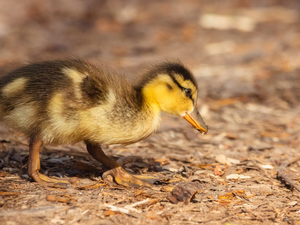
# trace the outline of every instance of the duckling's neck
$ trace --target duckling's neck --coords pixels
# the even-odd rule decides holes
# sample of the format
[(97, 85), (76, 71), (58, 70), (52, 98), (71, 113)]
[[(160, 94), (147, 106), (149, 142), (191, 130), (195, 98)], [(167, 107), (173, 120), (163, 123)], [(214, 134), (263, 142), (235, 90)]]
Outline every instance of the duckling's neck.
[(155, 85), (155, 84), (148, 84), (142, 87), (138, 87), (137, 90), (138, 95), (140, 98), (141, 103), (142, 107), (142, 111), (146, 112), (147, 111), (153, 115), (160, 115), (161, 111), (161, 108), (159, 102), (157, 98), (157, 91)]
[(137, 103), (139, 109), (137, 114), (138, 118), (139, 116), (144, 122), (153, 123), (157, 126), (159, 125), (160, 119), (161, 109), (158, 101), (157, 100), (154, 96), (153, 89), (148, 86), (143, 86), (145, 87), (135, 87)]
[(161, 109), (157, 101), (153, 96), (154, 95), (150, 95), (146, 92), (148, 92), (148, 90), (142, 90), (141, 95), (142, 100), (141, 111), (142, 112), (153, 115), (154, 116), (159, 116), (161, 112)]

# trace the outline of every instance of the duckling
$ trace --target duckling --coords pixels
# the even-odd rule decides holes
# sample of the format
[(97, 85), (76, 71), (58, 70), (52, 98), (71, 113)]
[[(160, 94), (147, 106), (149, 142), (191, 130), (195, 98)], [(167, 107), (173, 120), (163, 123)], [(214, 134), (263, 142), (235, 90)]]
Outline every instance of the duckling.
[(136, 185), (151, 187), (150, 183), (137, 178), (127, 172), (116, 162), (105, 155), (101, 148), (101, 144), (109, 145), (114, 144), (127, 145), (145, 139), (158, 128), (161, 120), (161, 112), (184, 118), (196, 129), (202, 133), (206, 133), (208, 129), (196, 107), (198, 89), (196, 80), (190, 71), (181, 62), (165, 62), (159, 63), (145, 70), (136, 84), (129, 81), (125, 75), (121, 75), (99, 66), (94, 65), (82, 60), (71, 59), (39, 62), (23, 66), (9, 73), (0, 79), (0, 120), (26, 135), (30, 138), (29, 144), (28, 175), (41, 185), (59, 187), (65, 186), (68, 182), (51, 178), (39, 173), (40, 167), (39, 151), (43, 145), (52, 145), (71, 144), (84, 141), (87, 149), (91, 156), (110, 169), (106, 174), (111, 174), (117, 183), (126, 186), (132, 186)]

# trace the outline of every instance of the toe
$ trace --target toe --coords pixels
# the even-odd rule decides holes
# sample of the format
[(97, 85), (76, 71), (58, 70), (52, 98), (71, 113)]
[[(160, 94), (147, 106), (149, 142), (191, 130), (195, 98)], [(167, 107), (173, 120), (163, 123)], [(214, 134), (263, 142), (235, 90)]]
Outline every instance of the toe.
[(122, 167), (118, 167), (113, 169), (112, 169), (104, 173), (103, 176), (104, 179), (109, 175), (113, 176), (115, 180), (115, 182), (121, 185), (128, 187), (138, 187), (143, 186), (151, 188), (153, 187), (153, 185), (147, 182), (137, 178), (134, 176), (125, 171)]
[(69, 182), (67, 181), (55, 179), (49, 177), (39, 173), (39, 177), (43, 180), (47, 182), (54, 183), (60, 183), (69, 184)]
[(53, 179), (41, 174), (37, 171), (35, 171), (35, 172), (31, 174), (31, 177), (40, 185), (44, 187), (48, 187), (61, 188), (66, 189), (68, 185), (70, 183), (66, 181)]

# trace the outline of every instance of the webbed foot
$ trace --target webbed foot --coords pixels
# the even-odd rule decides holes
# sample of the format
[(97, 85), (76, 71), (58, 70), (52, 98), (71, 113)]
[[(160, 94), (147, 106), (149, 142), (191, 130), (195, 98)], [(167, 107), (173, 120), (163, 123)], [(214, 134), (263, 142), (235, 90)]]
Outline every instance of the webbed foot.
[(48, 187), (63, 188), (67, 188), (67, 187), (69, 183), (68, 181), (54, 179), (39, 173), (38, 171), (33, 171), (33, 172), (28, 174), (40, 185), (44, 187)]
[(106, 156), (104, 152), (102, 150), (99, 144), (95, 144), (87, 142), (86, 140), (87, 149), (90, 154), (97, 160), (110, 169), (103, 174), (103, 179), (107, 178), (109, 174), (110, 175), (114, 178), (115, 182), (121, 185), (128, 187), (138, 187), (143, 186), (148, 187), (152, 189), (155, 189), (155, 185), (151, 184), (155, 182), (155, 181), (159, 179), (156, 177), (144, 175), (132, 175), (125, 171), (122, 167), (122, 165), (135, 161), (133, 157), (127, 158), (122, 158), (117, 161), (119, 162), (117, 162)]
[(102, 174), (103, 179), (107, 178), (108, 175), (110, 175), (114, 178), (115, 182), (121, 185), (128, 187), (138, 187), (143, 186), (151, 188), (152, 188), (155, 186), (150, 183), (146, 181), (142, 180), (143, 179), (148, 180), (155, 179), (154, 177), (141, 175), (136, 175), (138, 176), (132, 175), (127, 172), (121, 167), (117, 167), (112, 169), (111, 169)]

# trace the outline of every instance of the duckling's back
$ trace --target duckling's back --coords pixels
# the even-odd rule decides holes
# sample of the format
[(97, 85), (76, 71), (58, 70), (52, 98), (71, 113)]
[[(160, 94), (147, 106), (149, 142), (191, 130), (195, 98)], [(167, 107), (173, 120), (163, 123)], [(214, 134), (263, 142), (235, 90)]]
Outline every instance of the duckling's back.
[(42, 139), (45, 143), (58, 144), (77, 142), (86, 139), (86, 129), (82, 129), (81, 118), (85, 116), (82, 112), (99, 105), (105, 105), (109, 97), (109, 91), (116, 92), (111, 87), (117, 89), (121, 87), (121, 81), (113, 74), (80, 60), (62, 60), (37, 63), (28, 65), (15, 70), (0, 79), (0, 119), (13, 127), (29, 136), (34, 135)]

